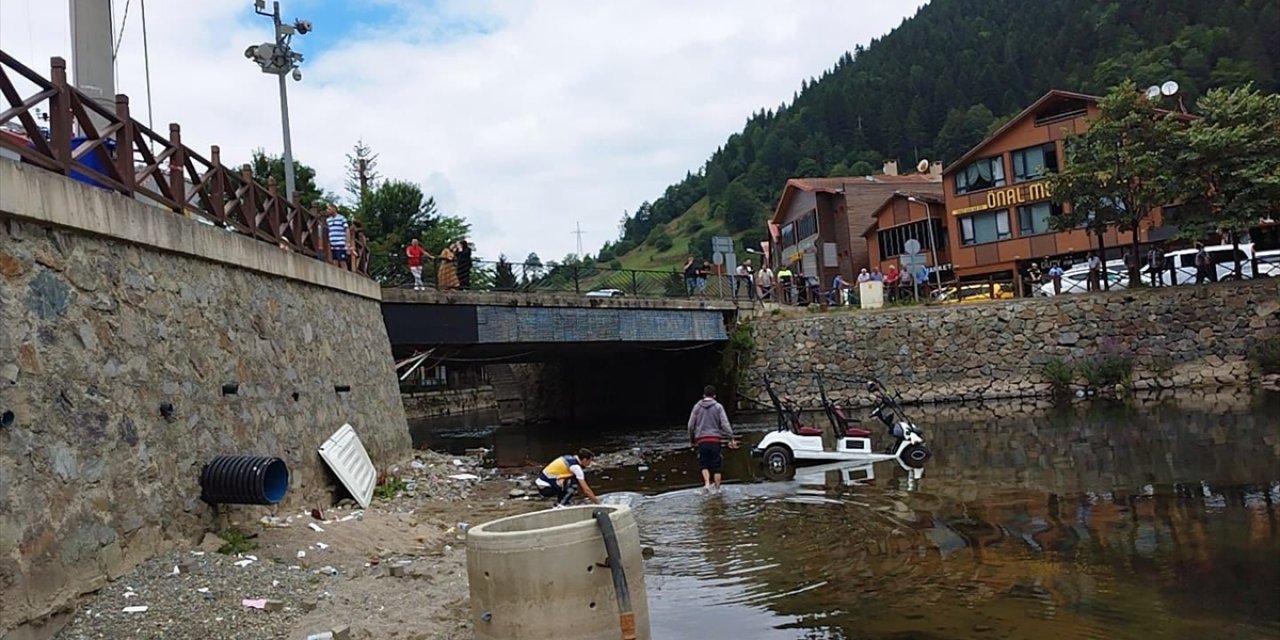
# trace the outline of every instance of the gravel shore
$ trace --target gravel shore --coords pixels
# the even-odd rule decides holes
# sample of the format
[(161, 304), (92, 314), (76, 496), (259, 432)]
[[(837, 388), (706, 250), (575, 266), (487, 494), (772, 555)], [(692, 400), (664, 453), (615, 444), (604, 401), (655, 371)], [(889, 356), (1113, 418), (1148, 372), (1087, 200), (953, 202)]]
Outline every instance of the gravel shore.
[[(198, 640), (304, 640), (311, 634), (347, 630), (351, 639), (461, 640), (475, 637), (470, 627), (464, 530), (471, 525), (549, 506), (530, 494), (534, 469), (497, 470), (484, 468), (480, 457), (447, 456), (423, 450), (411, 461), (388, 469), (388, 478), (399, 478), (401, 490), (374, 500), (368, 509), (360, 510), (351, 502), (296, 511), (246, 509), (227, 526), (243, 539), (237, 553), (218, 553), (227, 541), (209, 533), (200, 547), (180, 549), (156, 557), (79, 602), (71, 620), (56, 640)], [(635, 464), (641, 459), (638, 449), (599, 456), (595, 469)]]

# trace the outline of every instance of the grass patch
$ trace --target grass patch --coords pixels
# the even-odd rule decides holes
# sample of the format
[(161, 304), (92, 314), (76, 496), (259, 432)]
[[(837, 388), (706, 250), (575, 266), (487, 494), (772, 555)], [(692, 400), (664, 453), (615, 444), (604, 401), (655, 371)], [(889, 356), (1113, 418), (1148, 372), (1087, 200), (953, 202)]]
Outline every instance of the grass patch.
[(1074, 379), (1075, 371), (1073, 366), (1065, 360), (1055, 356), (1045, 363), (1043, 371), (1044, 375), (1049, 382), (1052, 388), (1055, 393), (1064, 393), (1070, 390), (1070, 387)]
[(1254, 346), (1252, 360), (1262, 374), (1280, 374), (1280, 335), (1274, 335), (1260, 341)]
[(387, 477), (374, 489), (373, 497), (379, 499), (390, 500), (407, 488), (407, 483), (399, 477)]
[(231, 527), (221, 532), (220, 537), (224, 540), (225, 544), (218, 549), (218, 553), (229, 555), (236, 555), (257, 549), (257, 543), (250, 539), (244, 531), (236, 527)]

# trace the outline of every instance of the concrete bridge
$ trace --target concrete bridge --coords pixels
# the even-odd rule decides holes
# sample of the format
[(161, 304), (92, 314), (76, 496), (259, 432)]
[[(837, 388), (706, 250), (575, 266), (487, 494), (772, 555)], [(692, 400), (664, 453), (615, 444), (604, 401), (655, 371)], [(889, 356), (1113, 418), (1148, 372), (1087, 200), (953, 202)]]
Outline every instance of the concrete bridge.
[(430, 363), (484, 368), (492, 386), (502, 423), (545, 420), (579, 422), (595, 419), (622, 420), (653, 420), (684, 412), (717, 367), (719, 351), (739, 310), (734, 302), (721, 300), (650, 298), (595, 298), (572, 293), (443, 292), (383, 289), (382, 313), (394, 354), (401, 359), (420, 354)]
[(501, 358), (508, 361), (536, 361), (544, 359), (651, 349), (687, 348), (713, 345), (727, 340), (726, 327), (736, 319), (737, 307), (733, 301), (654, 298), (593, 298), (571, 293), (446, 292), (382, 289), (382, 313), (393, 349), (399, 355), (429, 349), (467, 358)]

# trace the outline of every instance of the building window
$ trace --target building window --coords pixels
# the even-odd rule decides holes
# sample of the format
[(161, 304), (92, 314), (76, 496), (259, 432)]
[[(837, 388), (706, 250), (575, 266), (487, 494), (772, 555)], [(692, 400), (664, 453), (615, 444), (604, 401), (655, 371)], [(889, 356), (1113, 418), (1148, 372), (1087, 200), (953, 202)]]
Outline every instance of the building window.
[(1015, 184), (1016, 183), (1037, 179), (1058, 171), (1056, 144), (1051, 142), (1033, 147), (1022, 149), (1012, 152), (1011, 157)]
[(920, 244), (923, 252), (930, 252), (933, 248), (930, 242), (928, 225), (931, 221), (933, 225), (933, 238), (938, 242), (940, 250), (945, 250), (946, 240), (946, 232), (941, 220), (936, 218), (931, 220), (924, 220), (897, 226), (880, 231), (877, 235), (879, 256), (879, 261), (885, 261), (906, 253), (904, 244), (910, 239), (916, 239)]
[(1053, 217), (1062, 214), (1061, 208), (1057, 205), (1047, 201), (1024, 206), (1017, 207), (1019, 223), (1019, 235), (1023, 237), (1051, 232), (1050, 222)]
[(796, 239), (802, 240), (818, 233), (816, 214), (812, 212), (799, 219), (796, 225)]
[(959, 218), (961, 237), (961, 246), (967, 246), (1010, 239), (1009, 212), (1006, 208), (998, 211), (987, 212)]
[(783, 247), (789, 247), (795, 245), (797, 242), (795, 234), (795, 226), (793, 222), (782, 227), (781, 232), (781, 242)]
[(957, 195), (966, 193), (1005, 185), (1004, 169), (1002, 156), (996, 156), (975, 161), (957, 171), (954, 177), (955, 192)]

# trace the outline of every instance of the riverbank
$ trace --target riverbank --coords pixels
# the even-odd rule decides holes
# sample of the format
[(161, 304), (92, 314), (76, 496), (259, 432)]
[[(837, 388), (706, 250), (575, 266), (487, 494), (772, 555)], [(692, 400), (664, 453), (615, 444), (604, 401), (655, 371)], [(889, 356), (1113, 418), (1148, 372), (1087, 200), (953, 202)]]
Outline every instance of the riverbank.
[[(1229, 385), (1248, 386), (1264, 382), (1251, 358), (1280, 331), (1280, 283), (1267, 279), (1232, 283), (1085, 294), (954, 305), (863, 311), (838, 311), (801, 317), (765, 316), (752, 323), (755, 350), (744, 372), (749, 381), (768, 375), (786, 381), (786, 393), (804, 406), (818, 406), (818, 389), (810, 373), (875, 376), (901, 391), (906, 402), (946, 402), (1050, 396), (1055, 390), (1102, 389), (1141, 390)], [(767, 402), (762, 385), (752, 384), (744, 390), (754, 401)]]
[[(183, 640), (216, 637), (223, 640), (302, 639), (309, 634), (347, 626), (352, 638), (389, 638), (447, 640), (471, 638), (466, 569), (465, 529), (470, 525), (548, 507), (548, 502), (528, 498), (533, 469), (484, 469), (479, 458), (443, 455), (423, 450), (409, 463), (392, 468), (389, 474), (405, 483), (396, 491), (387, 491), (363, 511), (352, 505), (311, 512), (244, 509), (239, 517), (222, 523), (224, 537), (207, 534), (204, 543), (151, 559), (77, 604), (68, 625), (55, 637), (61, 640), (114, 638)], [(244, 606), (244, 599), (279, 601), (279, 611)], [(602, 456), (602, 463), (633, 463), (634, 452)], [(218, 553), (229, 542), (240, 545), (235, 554)], [(126, 612), (125, 607), (148, 607), (144, 612)], [(467, 473), (476, 479), (449, 478)]]

